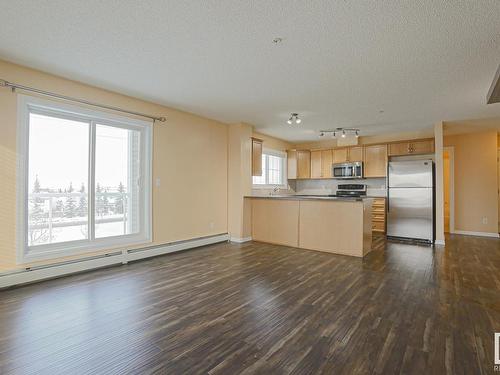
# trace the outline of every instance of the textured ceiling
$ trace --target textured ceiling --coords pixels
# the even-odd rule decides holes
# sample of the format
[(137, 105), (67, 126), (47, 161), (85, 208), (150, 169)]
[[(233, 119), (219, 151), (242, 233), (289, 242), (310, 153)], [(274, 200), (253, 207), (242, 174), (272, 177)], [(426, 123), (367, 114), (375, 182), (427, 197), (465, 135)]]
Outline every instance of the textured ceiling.
[[(428, 128), (436, 121), (500, 116), (500, 104), (486, 105), (486, 96), (500, 59), (500, 0), (453, 1), (443, 0), (397, 1), (348, 0), (322, 1), (216, 0), (212, 1), (118, 0), (97, 1), (55, 0), (22, 1), (0, 0), (0, 58), (230, 123), (243, 121), (253, 124), (262, 132), (292, 141), (316, 140), (318, 129), (340, 127), (360, 127), (365, 135)], [(285, 121), (291, 112), (299, 112), (303, 120), (301, 126), (288, 126)], [(279, 45), (271, 43), (274, 37), (284, 38)]]

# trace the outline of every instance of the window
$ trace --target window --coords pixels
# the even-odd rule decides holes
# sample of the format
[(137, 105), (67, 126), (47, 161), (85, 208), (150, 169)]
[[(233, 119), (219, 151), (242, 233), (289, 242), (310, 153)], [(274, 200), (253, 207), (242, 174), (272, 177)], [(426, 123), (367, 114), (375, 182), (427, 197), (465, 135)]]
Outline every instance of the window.
[(278, 151), (270, 150), (264, 150), (262, 156), (262, 176), (253, 176), (253, 183), (254, 187), (263, 187), (278, 186), (285, 187), (287, 186), (286, 173), (286, 154)]
[(18, 202), (19, 206), (18, 261), (23, 262), (32, 260), (47, 259), (122, 245), (150, 242), (151, 238), (150, 219), (151, 123), (113, 115), (20, 95), (19, 100), (19, 183)]

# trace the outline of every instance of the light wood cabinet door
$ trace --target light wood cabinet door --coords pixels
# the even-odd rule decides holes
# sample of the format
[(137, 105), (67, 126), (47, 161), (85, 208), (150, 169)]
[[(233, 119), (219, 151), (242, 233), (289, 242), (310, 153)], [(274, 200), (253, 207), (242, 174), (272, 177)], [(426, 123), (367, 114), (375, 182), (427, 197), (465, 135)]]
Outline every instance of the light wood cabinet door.
[(410, 149), (409, 142), (401, 142), (397, 143), (393, 143), (389, 144), (389, 153), (388, 151), (389, 156), (407, 155), (410, 153)]
[(371, 177), (386, 177), (387, 173), (387, 145), (371, 145), (365, 147), (364, 152), (364, 176), (368, 178)]
[(434, 153), (434, 141), (432, 140), (421, 140), (423, 141), (418, 141), (410, 142), (409, 146), (410, 150), (410, 154), (425, 154)]
[(333, 152), (333, 163), (344, 163), (348, 161), (348, 149), (346, 148), (341, 148), (337, 149), (334, 149)]
[(324, 178), (332, 178), (332, 171), (333, 155), (332, 150), (325, 150), (321, 151), (321, 170), (322, 168), (321, 177)]
[(434, 153), (434, 140), (429, 139), (427, 140), (423, 140), (409, 141), (393, 143), (389, 144), (389, 156), (412, 155), (425, 154)]
[(253, 138), (252, 139), (252, 176), (262, 176), (262, 159), (263, 141), (259, 139)]
[(323, 177), (322, 174), (322, 151), (316, 150), (315, 151), (311, 151), (311, 178), (319, 178)]
[(306, 150), (299, 150), (301, 151), (297, 151), (297, 178), (300, 179), (306, 179), (311, 178), (311, 155), (310, 151)]
[(348, 161), (351, 162), (363, 161), (363, 147), (359, 146), (360, 147), (352, 147), (348, 149)]
[(287, 153), (287, 178), (290, 179), (296, 179), (297, 177), (297, 151), (295, 150), (288, 150)]

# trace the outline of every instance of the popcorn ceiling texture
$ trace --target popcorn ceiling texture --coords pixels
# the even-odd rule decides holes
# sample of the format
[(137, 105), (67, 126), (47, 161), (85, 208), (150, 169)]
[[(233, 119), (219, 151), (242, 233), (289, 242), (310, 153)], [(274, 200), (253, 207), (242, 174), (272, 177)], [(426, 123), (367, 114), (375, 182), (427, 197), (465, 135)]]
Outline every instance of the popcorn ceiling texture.
[[(364, 135), (431, 129), (435, 122), (500, 116), (500, 105), (485, 105), (486, 96), (499, 62), (500, 50), (500, 0), (455, 1), (443, 0), (397, 1), (356, 1), (334, 0), (302, 1), (200, 1), (64, 0), (42, 1), (1, 1), (0, 58), (69, 78), (229, 123), (247, 122), (256, 126), (257, 131), (293, 142), (315, 140), (320, 129), (340, 127), (360, 127)], [(291, 112), (298, 112), (303, 120), (300, 126), (287, 127), (285, 122)], [(284, 39), (278, 46), (271, 42), (276, 36)]]

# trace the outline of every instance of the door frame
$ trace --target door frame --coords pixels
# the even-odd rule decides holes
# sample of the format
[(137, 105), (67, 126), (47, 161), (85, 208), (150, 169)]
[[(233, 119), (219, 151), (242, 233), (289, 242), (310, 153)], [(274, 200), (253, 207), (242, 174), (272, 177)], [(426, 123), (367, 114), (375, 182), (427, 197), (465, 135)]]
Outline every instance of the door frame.
[[(443, 147), (443, 155), (445, 151), (449, 153), (449, 169), (450, 167), (449, 176), (449, 186), (450, 200), (449, 204), (450, 214), (449, 233), (455, 233), (455, 222), (454, 218), (455, 214), (454, 193), (454, 146)], [(444, 190), (443, 193), (444, 196)]]

